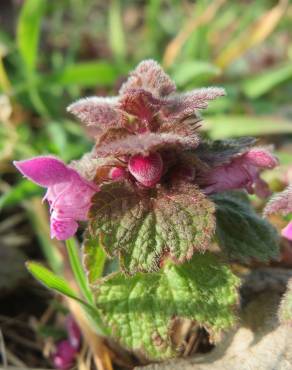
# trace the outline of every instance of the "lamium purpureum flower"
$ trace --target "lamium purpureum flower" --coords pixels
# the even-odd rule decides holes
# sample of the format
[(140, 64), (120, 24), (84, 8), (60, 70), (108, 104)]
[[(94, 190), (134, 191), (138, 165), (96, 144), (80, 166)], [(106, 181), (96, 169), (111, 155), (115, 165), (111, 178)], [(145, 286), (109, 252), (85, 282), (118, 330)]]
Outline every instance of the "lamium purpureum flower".
[(63, 370), (67, 370), (73, 367), (76, 360), (76, 358), (81, 346), (81, 334), (80, 330), (72, 316), (68, 316), (66, 321), (67, 339), (62, 340), (56, 343), (56, 348), (51, 357), (54, 365), (56, 369)]
[(232, 159), (229, 163), (213, 167), (213, 168), (201, 171), (201, 175), (198, 181), (206, 194), (212, 194), (228, 190), (241, 189), (245, 189), (251, 194), (255, 193), (261, 197), (266, 197), (271, 194), (267, 185), (260, 177), (260, 173), (265, 169), (272, 169), (278, 164), (278, 160), (267, 150), (264, 148), (253, 148), (238, 156)]
[(64, 240), (69, 238), (76, 233), (78, 226), (77, 221), (83, 221), (87, 220), (87, 213), (90, 206), (90, 200), (93, 194), (98, 191), (98, 186), (93, 183), (88, 181), (80, 176), (78, 172), (66, 165), (58, 159), (50, 156), (42, 156), (22, 161), (15, 161), (14, 163), (17, 168), (23, 175), (37, 184), (48, 189), (43, 199), (48, 201), (51, 215), (50, 219), (51, 223), (51, 238), (55, 237), (60, 240)]
[[(278, 213), (283, 215), (287, 215), (292, 214), (292, 185), (289, 185), (284, 191), (277, 194), (269, 201), (265, 208), (264, 213), (266, 216), (271, 214)], [(282, 229), (282, 236), (292, 241), (292, 221), (290, 221), (285, 228)]]

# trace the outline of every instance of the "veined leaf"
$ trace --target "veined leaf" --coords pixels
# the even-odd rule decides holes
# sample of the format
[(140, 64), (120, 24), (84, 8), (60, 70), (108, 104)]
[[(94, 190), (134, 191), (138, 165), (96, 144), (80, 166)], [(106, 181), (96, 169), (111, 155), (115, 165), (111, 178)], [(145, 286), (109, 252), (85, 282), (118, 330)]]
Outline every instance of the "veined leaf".
[(45, 10), (46, 2), (45, 0), (26, 0), (23, 5), (20, 15), (17, 28), (17, 40), (19, 51), (25, 63), (27, 69), (31, 72), (35, 70), (37, 61), (37, 52), (40, 33), (40, 28), (41, 20)]
[(181, 263), (191, 258), (195, 250), (205, 250), (208, 246), (214, 231), (214, 206), (194, 185), (184, 186), (177, 185), (174, 191), (159, 191), (155, 194), (147, 193), (142, 194), (128, 184), (122, 183), (115, 183), (102, 186), (100, 191), (93, 198), (89, 216), (89, 232), (95, 239), (99, 236), (102, 245), (110, 257), (119, 256), (122, 269), (131, 274), (140, 271), (157, 271), (163, 259), (167, 254), (174, 260)]
[(249, 203), (244, 193), (240, 192), (228, 192), (217, 194), (212, 197), (216, 205), (216, 236), (219, 245), (228, 256), (232, 259), (238, 259), (243, 261), (247, 261), (254, 259), (261, 261), (267, 261), (278, 256), (279, 250), (279, 240), (276, 229), (266, 220), (257, 215)]
[(230, 137), (251, 136), (267, 135), (288, 133), (292, 133), (292, 122), (282, 118), (276, 117), (254, 116), (232, 115), (218, 115), (206, 118), (203, 129), (208, 131), (212, 139), (225, 139)]
[(172, 327), (176, 319), (190, 319), (203, 326), (213, 333), (228, 327), (233, 324), (235, 320), (232, 307), (237, 301), (237, 288), (239, 281), (232, 273), (228, 267), (223, 265), (210, 253), (204, 254), (195, 254), (192, 260), (182, 265), (167, 264), (159, 273), (147, 274), (138, 274), (130, 278), (120, 273), (114, 274), (98, 283), (96, 287), (96, 305), (106, 324), (112, 328), (112, 334), (114, 338), (119, 340), (123, 346), (132, 350), (142, 352), (152, 360), (160, 360), (173, 357), (178, 353), (171, 339)]

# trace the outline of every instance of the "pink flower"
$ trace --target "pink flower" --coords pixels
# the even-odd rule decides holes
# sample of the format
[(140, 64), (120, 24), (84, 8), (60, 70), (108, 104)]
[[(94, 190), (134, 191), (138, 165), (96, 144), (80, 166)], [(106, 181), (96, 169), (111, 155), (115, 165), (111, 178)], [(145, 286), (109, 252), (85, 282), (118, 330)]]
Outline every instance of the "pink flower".
[(68, 339), (62, 340), (57, 343), (55, 352), (52, 355), (52, 359), (54, 366), (58, 369), (62, 370), (66, 370), (72, 368), (75, 362), (77, 354), (80, 349), (81, 343), (81, 332), (74, 319), (70, 314), (66, 321), (66, 327), (67, 331)]
[(136, 180), (140, 183), (146, 187), (151, 187), (155, 186), (160, 179), (162, 175), (163, 169), (163, 162), (161, 157), (159, 153), (153, 153), (147, 156), (137, 155), (130, 158), (128, 163), (128, 167), (129, 171)]
[(287, 226), (283, 229), (282, 230), (281, 235), (289, 240), (291, 240), (292, 242), (292, 221), (290, 221)]
[(78, 172), (66, 165), (60, 160), (50, 156), (40, 156), (28, 160), (20, 161), (15, 161), (14, 164), (23, 175), (42, 187), (48, 188), (44, 199), (47, 200), (50, 206), (51, 218), (51, 238), (55, 237), (59, 240), (66, 240), (76, 233), (78, 226), (77, 221), (85, 221), (87, 218), (87, 213), (90, 206), (90, 201), (93, 194), (99, 190), (95, 184), (86, 180), (79, 175)]
[(63, 370), (67, 370), (73, 367), (77, 353), (77, 352), (76, 348), (72, 346), (70, 342), (68, 340), (65, 340), (61, 341), (57, 344), (55, 353), (52, 355), (52, 359), (53, 363), (57, 370), (58, 369)]
[(228, 190), (232, 190), (245, 188), (250, 193), (255, 193), (261, 197), (267, 197), (270, 193), (268, 186), (260, 177), (260, 173), (264, 170), (274, 168), (278, 163), (277, 159), (268, 151), (266, 149), (258, 148), (253, 148), (243, 154), (233, 159), (229, 163), (212, 168), (208, 171), (204, 171), (199, 177), (198, 182), (204, 190), (206, 194), (211, 194)]

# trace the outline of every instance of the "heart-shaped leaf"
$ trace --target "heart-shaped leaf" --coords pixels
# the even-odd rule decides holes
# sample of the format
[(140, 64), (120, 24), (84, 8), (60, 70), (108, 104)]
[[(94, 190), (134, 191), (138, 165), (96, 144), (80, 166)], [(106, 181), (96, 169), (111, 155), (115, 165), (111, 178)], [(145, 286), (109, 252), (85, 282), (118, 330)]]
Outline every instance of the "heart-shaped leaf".
[(132, 274), (138, 271), (146, 272), (158, 270), (163, 258), (168, 255), (179, 264), (191, 258), (195, 250), (203, 250), (207, 248), (215, 228), (213, 203), (202, 194), (195, 185), (176, 186), (174, 190), (165, 190), (139, 191), (126, 183), (114, 183), (102, 186), (100, 191), (92, 199), (93, 204), (89, 213), (89, 232), (94, 238), (99, 235), (101, 243), (109, 256), (119, 256), (122, 269), (128, 273)]
[(137, 274), (131, 277), (118, 273), (98, 282), (96, 286), (96, 305), (107, 326), (111, 327), (113, 337), (121, 342), (125, 347), (142, 353), (152, 360), (159, 360), (174, 357), (178, 350), (172, 341), (171, 335), (175, 319), (190, 319), (214, 333), (233, 324), (234, 318), (232, 306), (237, 302), (237, 288), (239, 281), (232, 273), (228, 267), (222, 264), (210, 253), (201, 254), (197, 252), (190, 262), (180, 265), (167, 264), (159, 273), (147, 274)]

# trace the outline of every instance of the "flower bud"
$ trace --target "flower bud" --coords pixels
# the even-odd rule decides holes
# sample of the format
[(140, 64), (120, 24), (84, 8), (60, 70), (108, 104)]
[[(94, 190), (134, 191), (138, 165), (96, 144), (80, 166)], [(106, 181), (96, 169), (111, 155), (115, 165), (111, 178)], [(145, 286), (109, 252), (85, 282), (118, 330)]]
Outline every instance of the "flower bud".
[(137, 155), (130, 158), (128, 165), (129, 171), (136, 180), (140, 183), (146, 187), (151, 187), (155, 186), (160, 179), (162, 175), (163, 169), (163, 162), (161, 157), (159, 153), (153, 153), (147, 156)]

